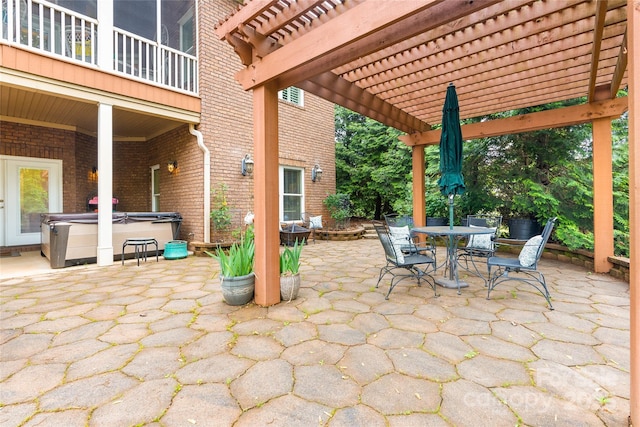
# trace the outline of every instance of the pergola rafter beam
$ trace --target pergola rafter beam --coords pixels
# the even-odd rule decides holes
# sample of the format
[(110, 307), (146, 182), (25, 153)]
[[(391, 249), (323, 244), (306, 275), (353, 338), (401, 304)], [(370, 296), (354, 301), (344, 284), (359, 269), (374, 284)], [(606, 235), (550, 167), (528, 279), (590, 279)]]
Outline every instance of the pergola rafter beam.
[[(628, 110), (628, 97), (623, 97), (609, 100), (567, 107), (560, 109), (548, 110), (484, 122), (472, 123), (461, 126), (463, 139), (467, 140), (533, 131), (575, 125), (589, 122), (593, 120), (610, 117), (617, 118)], [(424, 145), (434, 145), (439, 143), (441, 130), (437, 129), (419, 133), (401, 136), (400, 140), (409, 146)]]
[(595, 16), (592, 47), (591, 68), (588, 90), (588, 102), (592, 102), (595, 100), (596, 92), (596, 82), (600, 57), (600, 50), (607, 12), (608, 0), (598, 0)]

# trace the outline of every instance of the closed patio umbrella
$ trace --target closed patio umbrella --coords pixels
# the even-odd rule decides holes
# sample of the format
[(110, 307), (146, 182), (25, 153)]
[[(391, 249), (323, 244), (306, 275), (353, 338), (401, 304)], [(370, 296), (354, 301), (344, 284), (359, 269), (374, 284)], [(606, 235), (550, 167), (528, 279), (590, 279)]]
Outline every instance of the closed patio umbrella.
[(440, 142), (440, 164), (441, 176), (438, 182), (441, 193), (449, 197), (449, 224), (451, 229), (453, 226), (453, 208), (454, 196), (463, 194), (465, 190), (464, 180), (461, 172), (462, 166), (462, 138), (459, 115), (459, 105), (455, 87), (451, 82), (447, 89), (443, 110), (442, 130)]

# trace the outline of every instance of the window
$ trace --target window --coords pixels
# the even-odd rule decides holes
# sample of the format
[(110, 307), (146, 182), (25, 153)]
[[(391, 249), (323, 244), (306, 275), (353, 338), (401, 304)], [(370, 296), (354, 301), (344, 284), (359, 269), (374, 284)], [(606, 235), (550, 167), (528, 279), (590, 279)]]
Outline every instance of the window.
[(278, 92), (279, 99), (289, 102), (298, 106), (303, 107), (304, 105), (304, 93), (301, 89), (294, 87), (290, 87)]
[(193, 12), (193, 8), (190, 8), (187, 12), (178, 22), (180, 26), (180, 51), (190, 54), (194, 54), (194, 27)]
[(280, 213), (281, 221), (296, 221), (301, 219), (304, 205), (303, 170), (299, 168), (293, 168), (280, 166)]

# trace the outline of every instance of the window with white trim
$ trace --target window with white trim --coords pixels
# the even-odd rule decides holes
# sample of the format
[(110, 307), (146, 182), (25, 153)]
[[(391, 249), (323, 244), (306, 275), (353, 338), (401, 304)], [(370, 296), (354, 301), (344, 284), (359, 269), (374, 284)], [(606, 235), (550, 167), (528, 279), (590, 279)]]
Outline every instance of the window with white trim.
[(297, 221), (301, 219), (304, 206), (304, 190), (303, 169), (283, 166), (280, 166), (279, 181), (280, 193), (280, 221)]
[(286, 101), (298, 106), (303, 107), (304, 105), (304, 92), (300, 89), (292, 86), (282, 90), (278, 92), (278, 98), (282, 100)]

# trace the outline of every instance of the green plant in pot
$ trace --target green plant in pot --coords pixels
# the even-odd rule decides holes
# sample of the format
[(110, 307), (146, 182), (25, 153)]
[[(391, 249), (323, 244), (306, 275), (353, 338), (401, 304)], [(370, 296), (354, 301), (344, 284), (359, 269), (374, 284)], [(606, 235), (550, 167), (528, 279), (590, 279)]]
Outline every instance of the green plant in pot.
[(253, 238), (245, 238), (239, 243), (234, 243), (226, 253), (222, 248), (218, 248), (215, 253), (205, 252), (214, 258), (219, 262), (221, 270), (220, 277), (222, 293), (226, 302), (231, 305), (242, 305), (248, 303), (253, 299), (255, 288), (254, 262), (255, 244)]
[(284, 300), (290, 301), (297, 298), (300, 286), (300, 275), (299, 271), (301, 263), (300, 260), (303, 244), (296, 240), (292, 247), (286, 246), (284, 250), (280, 255), (280, 289), (281, 299)]

